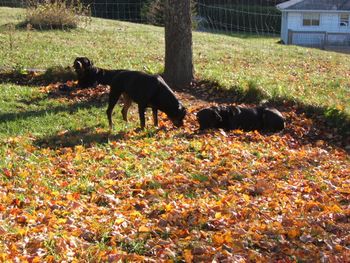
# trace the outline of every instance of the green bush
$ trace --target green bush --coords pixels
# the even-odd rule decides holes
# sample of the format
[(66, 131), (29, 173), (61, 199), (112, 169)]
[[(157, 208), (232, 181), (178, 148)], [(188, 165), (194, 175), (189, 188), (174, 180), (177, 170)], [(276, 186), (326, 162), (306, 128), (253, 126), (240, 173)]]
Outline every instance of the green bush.
[(25, 24), (30, 24), (33, 28), (40, 29), (72, 29), (77, 27), (79, 22), (88, 23), (90, 20), (90, 12), (89, 7), (83, 4), (81, 0), (27, 0), (26, 5), (27, 6), (26, 13), (26, 19)]

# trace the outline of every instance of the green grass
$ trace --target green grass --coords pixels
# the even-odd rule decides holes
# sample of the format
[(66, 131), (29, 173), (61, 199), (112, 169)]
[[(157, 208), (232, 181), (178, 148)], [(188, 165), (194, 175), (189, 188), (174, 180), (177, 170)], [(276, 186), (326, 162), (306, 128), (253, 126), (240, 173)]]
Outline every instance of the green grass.
[[(238, 35), (221, 35), (195, 32), (193, 36), (194, 48), (194, 63), (197, 78), (215, 82), (224, 89), (235, 89), (241, 93), (249, 92), (250, 86), (261, 91), (265, 98), (278, 100), (286, 99), (321, 108), (338, 108), (349, 116), (350, 112), (350, 101), (348, 73), (350, 69), (349, 55), (315, 49), (292, 46), (278, 45), (278, 38), (262, 37), (253, 37)], [(32, 31), (9, 29), (2, 25), (11, 23), (16, 24), (23, 20), (23, 11), (19, 9), (0, 8), (1, 25), (0, 46), (5, 47), (0, 50), (1, 66), (16, 68), (47, 68), (59, 66), (65, 67), (71, 65), (75, 57), (84, 55), (94, 60), (97, 66), (111, 68), (124, 68), (142, 70), (154, 73), (163, 71), (164, 57), (164, 33), (162, 28), (145, 25), (98, 19), (93, 19), (90, 26), (69, 31)]]

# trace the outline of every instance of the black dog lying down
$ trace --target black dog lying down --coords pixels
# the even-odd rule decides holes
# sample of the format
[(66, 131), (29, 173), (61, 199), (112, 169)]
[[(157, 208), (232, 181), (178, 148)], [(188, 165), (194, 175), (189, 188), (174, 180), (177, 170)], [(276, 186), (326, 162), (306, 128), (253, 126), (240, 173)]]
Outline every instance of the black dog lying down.
[(127, 121), (127, 112), (133, 101), (137, 103), (138, 107), (141, 129), (145, 128), (145, 110), (148, 106), (152, 108), (154, 124), (156, 127), (158, 124), (158, 116), (157, 111), (159, 110), (167, 114), (168, 118), (172, 121), (175, 126), (179, 127), (183, 125), (183, 120), (186, 114), (186, 109), (176, 97), (174, 93), (160, 75), (152, 75), (137, 71), (123, 70), (108, 70), (95, 67), (89, 59), (85, 57), (77, 57), (74, 62), (74, 67), (78, 77), (78, 85), (81, 87), (88, 87), (96, 84), (110, 85), (110, 90), (107, 114), (110, 129), (112, 129), (112, 115), (113, 109), (119, 98), (123, 93), (124, 101), (124, 105), (122, 109), (122, 114), (124, 121)]
[(285, 120), (281, 113), (277, 109), (273, 108), (263, 107), (255, 107), (251, 108), (235, 106), (220, 106), (216, 107), (215, 106), (201, 110), (197, 114), (197, 118), (200, 125), (200, 129), (221, 128), (229, 130), (240, 129), (247, 131), (257, 130), (262, 131), (270, 131), (275, 132), (284, 129), (285, 124)]

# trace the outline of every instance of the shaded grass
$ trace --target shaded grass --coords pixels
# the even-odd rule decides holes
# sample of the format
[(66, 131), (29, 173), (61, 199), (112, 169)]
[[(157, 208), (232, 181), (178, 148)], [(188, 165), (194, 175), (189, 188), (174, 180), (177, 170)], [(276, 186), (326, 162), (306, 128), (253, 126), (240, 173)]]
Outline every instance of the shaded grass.
[(96, 120), (103, 116), (105, 111), (104, 106), (106, 105), (90, 101), (72, 104), (61, 100), (56, 100), (48, 99), (46, 95), (41, 92), (35, 87), (26, 87), (14, 85), (0, 85), (0, 92), (2, 95), (0, 98), (0, 117), (1, 121), (0, 130), (0, 137), (4, 138), (11, 135), (23, 135), (25, 134), (40, 135), (44, 134), (49, 135), (61, 130), (80, 129), (87, 127), (96, 127)]

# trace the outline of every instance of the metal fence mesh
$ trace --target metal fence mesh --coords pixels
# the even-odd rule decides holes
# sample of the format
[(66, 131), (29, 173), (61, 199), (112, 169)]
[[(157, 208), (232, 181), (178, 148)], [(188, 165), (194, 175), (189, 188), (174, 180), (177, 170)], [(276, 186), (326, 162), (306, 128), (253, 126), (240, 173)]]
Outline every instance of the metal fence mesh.
[[(275, 6), (282, 1), (274, 0), (193, 0), (193, 20), (197, 30), (210, 32), (239, 33), (278, 35), (280, 31), (280, 27), (281, 15)], [(91, 10), (92, 16), (141, 23), (146, 23), (150, 21), (146, 16), (157, 16), (157, 20), (162, 19), (162, 2), (164, 4), (164, 0), (153, 0), (154, 4), (150, 7), (151, 0), (80, 0), (90, 6)], [(27, 0), (0, 0), (0, 6), (15, 7), (25, 7)], [(69, 0), (59, 0), (63, 2)]]

